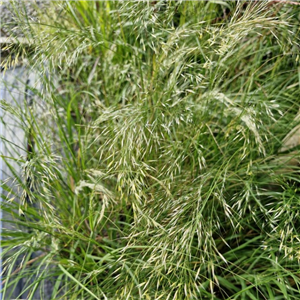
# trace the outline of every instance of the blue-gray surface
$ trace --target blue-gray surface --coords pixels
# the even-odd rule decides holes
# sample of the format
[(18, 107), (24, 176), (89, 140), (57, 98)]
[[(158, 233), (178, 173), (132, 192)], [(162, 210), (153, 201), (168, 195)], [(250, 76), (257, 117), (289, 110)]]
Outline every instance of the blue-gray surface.
[[(31, 101), (39, 101), (39, 99), (33, 96), (26, 87), (26, 83), (35, 89), (40, 89), (39, 82), (37, 74), (25, 67), (20, 66), (6, 71), (4, 77), (1, 73), (1, 81), (0, 90), (1, 100), (4, 100), (8, 103), (19, 107), (25, 109), (24, 105), (28, 105)], [(26, 137), (24, 131), (13, 116), (1, 110), (1, 121), (0, 134), (4, 139), (12, 142), (10, 145), (1, 141), (0, 150), (3, 155), (16, 157), (25, 156), (26, 152), (22, 149), (26, 149)], [(28, 293), (24, 292), (26, 288), (27, 280), (24, 279), (19, 281), (17, 285), (12, 288), (6, 295), (0, 297), (1, 300), (18, 298), (19, 299), (27, 299)], [(33, 299), (37, 300), (40, 299), (50, 299), (52, 287), (52, 283), (46, 281), (42, 288), (38, 289), (35, 293)], [(9, 169), (1, 159), (1, 182), (5, 181), (14, 187), (14, 183), (12, 179), (12, 174)], [(13, 226), (8, 223), (4, 222), (0, 226), (11, 229)], [(14, 168), (18, 169), (18, 164), (11, 160), (10, 162)], [(34, 258), (42, 253), (34, 253), (31, 258)], [(8, 219), (10, 216), (4, 215), (4, 219)], [(2, 280), (0, 277), (0, 284)]]

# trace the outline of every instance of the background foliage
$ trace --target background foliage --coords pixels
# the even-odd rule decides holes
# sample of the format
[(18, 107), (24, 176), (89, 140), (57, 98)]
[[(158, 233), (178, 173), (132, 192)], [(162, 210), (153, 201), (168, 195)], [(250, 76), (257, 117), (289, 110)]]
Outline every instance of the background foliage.
[[(299, 175), (297, 143), (287, 149), (283, 145), (287, 134), (298, 125), (300, 72), (299, 63), (299, 8), (296, 4), (259, 1), (244, 2), (206, 1), (148, 1), (144, 2), (78, 1), (54, 2), (34, 20), (18, 7), (17, 25), (32, 42), (31, 47), (10, 48), (11, 54), (3, 64), (6, 68), (24, 56), (39, 72), (44, 86), (43, 92), (35, 91), (45, 104), (41, 114), (37, 105), (24, 112), (16, 107), (10, 109), (11, 113), (22, 116), (30, 149), (19, 161), (23, 174), (14, 178), (20, 192), (15, 194), (13, 187), (4, 184), (6, 201), (2, 208), (12, 214), (15, 226), (21, 226), (22, 231), (4, 230), (6, 263), (4, 293), (23, 276), (36, 278), (27, 287), (31, 294), (46, 280), (56, 280), (51, 299), (297, 299), (299, 294)], [(30, 256), (35, 250), (42, 253), (33, 263)], [(23, 262), (21, 266), (15, 266), (20, 256)], [(3, 100), (2, 109), (11, 107)]]

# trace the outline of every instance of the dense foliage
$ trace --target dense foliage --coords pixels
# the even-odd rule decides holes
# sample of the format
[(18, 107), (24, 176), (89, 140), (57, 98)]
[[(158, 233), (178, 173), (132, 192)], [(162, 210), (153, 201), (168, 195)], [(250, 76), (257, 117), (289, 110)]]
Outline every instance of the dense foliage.
[[(56, 282), (50, 299), (299, 299), (300, 228), (298, 219), (300, 210), (299, 187), (298, 145), (284, 146), (288, 134), (297, 126), (300, 94), (299, 39), (299, 8), (296, 3), (269, 1), (198, 1), (115, 1), (54, 1), (35, 20), (18, 8), (17, 25), (31, 42), (30, 47), (20, 45), (12, 49), (3, 66), (8, 67), (18, 59), (26, 58), (31, 66), (39, 71), (44, 87), (43, 92), (35, 91), (43, 101), (43, 110), (36, 105), (26, 111), (2, 101), (2, 108), (20, 117), (31, 147), (25, 149), (28, 158), (21, 157), (18, 161), (24, 172), (19, 176), (15, 174), (15, 186), (4, 185), (6, 201), (2, 208), (12, 214), (15, 226), (20, 226), (22, 231), (4, 230), (5, 280), (4, 293), (22, 277), (35, 278), (27, 287), (32, 297), (43, 281), (52, 279)], [(32, 263), (29, 256), (36, 251), (43, 253)], [(23, 263), (21, 267), (15, 263), (21, 256)], [(14, 192), (17, 184), (20, 192)]]

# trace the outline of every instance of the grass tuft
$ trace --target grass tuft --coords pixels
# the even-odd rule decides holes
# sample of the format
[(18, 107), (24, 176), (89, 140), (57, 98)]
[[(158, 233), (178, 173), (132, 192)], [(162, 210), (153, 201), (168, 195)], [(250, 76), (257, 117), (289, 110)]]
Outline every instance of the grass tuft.
[[(27, 279), (27, 285), (18, 298), (28, 293), (32, 300), (39, 291), (41, 299), (50, 297), (42, 294), (43, 284), (54, 281), (51, 299), (299, 299), (299, 190), (299, 143), (287, 142), (299, 124), (299, 15), (296, 4), (271, 1), (236, 2), (214, 1), (151, 1), (141, 2), (123, 1), (52, 1), (45, 13), (38, 11), (38, 20), (31, 20), (24, 9), (17, 17), (19, 29), (33, 42), (29, 51), (20, 44), (3, 63), (4, 68), (23, 55), (39, 74), (44, 87), (42, 91), (33, 91), (40, 101), (24, 111), (2, 100), (2, 109), (17, 118), (31, 148), (23, 149), (27, 157), (3, 157), (13, 173), (13, 185), (3, 182), (5, 200), (2, 209), (12, 215), (13, 230), (3, 229), (4, 285), (3, 292), (7, 300), (20, 279)], [(15, 158), (22, 173), (11, 162)]]

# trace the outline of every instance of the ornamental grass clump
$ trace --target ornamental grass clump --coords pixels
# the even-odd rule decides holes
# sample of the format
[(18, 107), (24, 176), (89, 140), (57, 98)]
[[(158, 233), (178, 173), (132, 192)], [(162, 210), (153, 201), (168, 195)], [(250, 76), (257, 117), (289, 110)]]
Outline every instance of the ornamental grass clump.
[[(6, 183), (3, 208), (14, 215), (14, 225), (23, 229), (17, 232), (4, 229), (4, 293), (9, 300), (10, 287), (23, 277), (34, 278), (25, 286), (31, 300), (45, 282), (54, 280), (52, 294), (43, 298), (58, 299), (297, 299), (299, 294), (299, 258), (300, 244), (299, 211), (299, 147), (297, 143), (288, 149), (284, 148), (285, 137), (298, 125), (299, 97), (299, 10), (295, 3), (278, 3), (274, 1), (231, 2), (219, 1), (149, 1), (143, 2), (123, 1), (63, 1), (49, 3), (49, 9), (33, 20), (22, 11), (16, 21), (31, 44), (30, 48), (20, 45), (10, 53), (27, 59), (32, 67), (39, 72), (44, 89), (35, 92), (43, 104), (43, 110), (34, 105), (28, 111), (16, 110), (3, 100), (2, 108), (23, 118), (23, 128), (30, 134), (31, 150), (26, 157), (17, 158), (23, 174), (14, 174), (15, 186)], [(10, 55), (3, 63), (4, 68), (15, 62)], [(29, 258), (38, 250), (40, 254), (33, 264)], [(14, 158), (4, 157), (7, 164)]]

